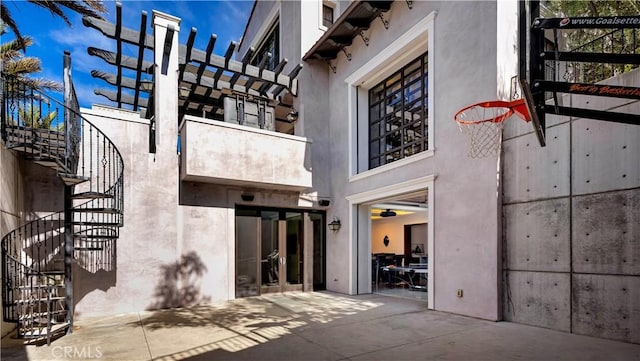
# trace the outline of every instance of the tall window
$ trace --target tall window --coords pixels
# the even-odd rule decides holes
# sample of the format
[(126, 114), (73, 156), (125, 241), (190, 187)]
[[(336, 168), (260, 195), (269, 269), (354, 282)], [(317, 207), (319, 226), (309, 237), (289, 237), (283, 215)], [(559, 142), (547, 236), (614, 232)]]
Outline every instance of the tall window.
[(369, 170), (421, 152), (428, 149), (427, 106), (428, 93), (427, 52), (419, 57), (369, 90)]
[(323, 4), (322, 9), (322, 20), (323, 26), (328, 27), (329, 27), (333, 24), (334, 20), (334, 12), (333, 8), (327, 5)]
[(269, 70), (274, 70), (279, 62), (279, 25), (277, 21), (275, 24), (268, 33), (268, 34), (258, 48), (251, 62), (252, 65), (258, 66), (267, 55), (269, 53), (271, 53), (271, 58), (266, 64), (265, 68)]

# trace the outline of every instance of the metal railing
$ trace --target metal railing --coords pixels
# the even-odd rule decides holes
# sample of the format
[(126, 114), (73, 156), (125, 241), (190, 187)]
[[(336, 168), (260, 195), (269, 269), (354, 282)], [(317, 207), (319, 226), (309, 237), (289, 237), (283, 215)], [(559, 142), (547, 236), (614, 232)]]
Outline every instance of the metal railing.
[[(49, 337), (53, 322), (70, 319), (65, 302), (70, 296), (65, 293), (65, 273), (72, 269), (64, 265), (69, 249), (73, 250), (73, 258), (81, 259), (79, 266), (94, 272), (99, 268), (112, 267), (115, 256), (114, 240), (119, 237), (119, 228), (123, 223), (123, 210), (124, 164), (121, 154), (110, 139), (99, 129), (81, 115), (70, 72), (70, 57), (65, 53), (64, 102), (26, 84), (21, 78), (2, 75), (2, 88), (1, 135), (6, 147), (41, 165), (55, 170), (64, 183), (73, 190), (67, 203), (72, 208), (30, 221), (5, 235), (1, 240), (2, 256), (2, 296), (4, 321), (18, 323), (18, 337)], [(65, 247), (67, 238), (73, 240), (73, 248)], [(64, 231), (70, 229), (73, 235), (69, 238)], [(65, 220), (65, 213), (71, 217)]]

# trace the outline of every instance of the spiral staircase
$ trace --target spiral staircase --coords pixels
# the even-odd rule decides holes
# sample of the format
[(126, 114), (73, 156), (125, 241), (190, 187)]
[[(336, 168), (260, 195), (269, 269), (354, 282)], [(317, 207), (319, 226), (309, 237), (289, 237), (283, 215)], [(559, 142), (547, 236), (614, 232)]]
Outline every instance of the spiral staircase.
[(2, 75), (2, 125), (1, 132), (5, 147), (14, 151), (26, 160), (52, 170), (60, 180), (60, 194), (46, 195), (55, 198), (64, 193), (64, 210), (38, 218), (26, 219), (26, 223), (6, 234), (1, 240), (2, 256), (2, 296), (4, 321), (15, 323), (17, 337), (49, 344), (52, 337), (72, 331), (73, 322), (73, 272), (79, 268), (92, 272), (115, 267), (115, 242), (123, 222), (123, 158), (110, 139), (95, 126), (81, 116), (70, 76), (70, 57), (65, 53), (64, 103), (29, 86), (18, 79)]

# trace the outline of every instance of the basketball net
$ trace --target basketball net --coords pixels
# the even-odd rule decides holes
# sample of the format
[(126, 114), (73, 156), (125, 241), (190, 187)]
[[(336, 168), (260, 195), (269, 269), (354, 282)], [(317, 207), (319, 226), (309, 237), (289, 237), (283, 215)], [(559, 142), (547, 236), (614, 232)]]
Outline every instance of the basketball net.
[(530, 118), (523, 99), (519, 99), (511, 102), (503, 101), (490, 101), (474, 104), (466, 107), (462, 109), (455, 114), (455, 119), (461, 131), (467, 135), (470, 141), (470, 145), (468, 155), (471, 158), (481, 158), (499, 154), (501, 148), (502, 132), (504, 125), (504, 121), (515, 113), (525, 120), (530, 122)]

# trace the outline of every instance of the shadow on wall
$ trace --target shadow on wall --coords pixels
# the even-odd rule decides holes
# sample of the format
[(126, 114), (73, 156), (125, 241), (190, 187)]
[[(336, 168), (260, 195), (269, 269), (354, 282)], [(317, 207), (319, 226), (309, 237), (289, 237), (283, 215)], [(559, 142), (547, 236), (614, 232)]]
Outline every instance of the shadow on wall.
[[(82, 242), (81, 247), (77, 247), (74, 251), (74, 300), (77, 305), (86, 295), (96, 290), (106, 291), (110, 288), (116, 285), (117, 268), (116, 253), (117, 240), (110, 240), (95, 242)], [(78, 316), (79, 312), (74, 314)]]
[(192, 306), (210, 301), (209, 297), (203, 297), (200, 293), (200, 285), (202, 277), (207, 270), (206, 266), (195, 252), (191, 251), (181, 257), (180, 261), (161, 266), (161, 271), (162, 277), (156, 288), (154, 296), (156, 300), (152, 305), (147, 308), (149, 310)]

